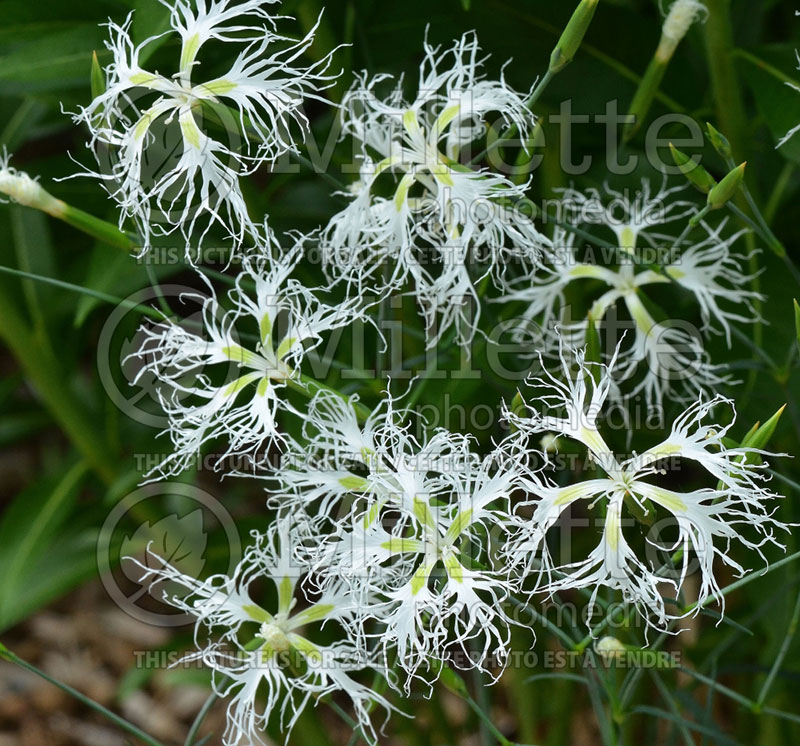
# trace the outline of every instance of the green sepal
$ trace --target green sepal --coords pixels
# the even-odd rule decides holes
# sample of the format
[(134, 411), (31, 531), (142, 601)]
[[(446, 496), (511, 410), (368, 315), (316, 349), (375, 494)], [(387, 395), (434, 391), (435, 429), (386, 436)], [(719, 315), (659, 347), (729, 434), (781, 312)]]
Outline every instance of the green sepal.
[(90, 79), (91, 94), (93, 99), (95, 99), (105, 93), (106, 87), (105, 75), (99, 63), (96, 51), (93, 51), (92, 56)]
[(763, 450), (771, 439), (786, 407), (786, 405), (782, 405), (764, 424), (759, 427), (754, 427), (742, 442), (742, 447), (753, 448)]
[(732, 158), (732, 149), (730, 143), (727, 138), (708, 122), (707, 127), (708, 138), (714, 148), (718, 154), (727, 160)]
[(581, 0), (569, 21), (551, 55), (549, 69), (549, 73), (556, 73), (560, 71), (573, 60), (581, 44), (590, 24), (597, 7), (599, 0)]
[(676, 148), (671, 142), (669, 146), (675, 164), (694, 187), (703, 193), (709, 194), (712, 189), (717, 186), (717, 182), (706, 169), (696, 162), (689, 156)]
[(739, 190), (743, 182), (746, 162), (744, 162), (730, 171), (716, 186), (712, 188), (708, 195), (708, 206), (712, 209), (719, 209), (725, 206), (736, 194)]

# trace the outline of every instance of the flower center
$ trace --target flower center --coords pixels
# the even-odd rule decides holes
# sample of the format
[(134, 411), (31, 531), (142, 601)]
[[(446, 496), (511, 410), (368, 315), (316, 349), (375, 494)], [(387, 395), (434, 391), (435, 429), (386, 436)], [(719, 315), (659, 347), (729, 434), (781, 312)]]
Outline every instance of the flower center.
[(288, 651), (291, 645), (285, 632), (279, 624), (274, 622), (264, 622), (261, 626), (259, 635), (265, 642), (265, 648), (270, 651), (278, 653)]

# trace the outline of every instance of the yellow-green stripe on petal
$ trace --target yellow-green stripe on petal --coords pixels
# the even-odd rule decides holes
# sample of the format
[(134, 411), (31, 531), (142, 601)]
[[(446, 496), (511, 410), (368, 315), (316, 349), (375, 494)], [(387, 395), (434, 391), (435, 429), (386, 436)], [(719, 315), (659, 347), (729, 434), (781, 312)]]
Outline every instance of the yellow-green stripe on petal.
[(369, 482), (364, 478), (354, 475), (349, 475), (339, 479), (339, 484), (348, 491), (357, 492), (365, 492), (369, 487)]
[(418, 520), (424, 525), (432, 529), (436, 530), (436, 523), (429, 506), (427, 502), (415, 496), (413, 502), (413, 511)]
[(242, 610), (254, 621), (261, 623), (271, 622), (273, 618), (271, 614), (257, 605), (253, 604), (251, 605), (243, 605)]
[(450, 580), (458, 583), (462, 583), (464, 578), (464, 568), (454, 554), (446, 554), (443, 559), (446, 571)]
[(434, 125), (434, 131), (438, 134), (451, 123), (454, 118), (458, 115), (462, 107), (457, 103), (443, 110), (437, 119)]
[(422, 542), (414, 539), (394, 538), (382, 543), (380, 547), (394, 554), (409, 553), (419, 553), (424, 550), (424, 546)]
[(411, 591), (413, 596), (416, 596), (426, 584), (433, 567), (433, 564), (425, 563), (416, 570), (411, 580)]
[(445, 543), (451, 543), (456, 540), (470, 523), (472, 518), (473, 513), (473, 509), (466, 509), (461, 511), (456, 515), (446, 533), (445, 538)]
[(320, 649), (309, 640), (301, 636), (294, 633), (291, 633), (288, 637), (290, 644), (307, 658), (313, 661), (318, 661), (322, 658)]
[(272, 320), (268, 312), (265, 312), (262, 317), (259, 324), (260, 335), (261, 343), (265, 345), (267, 344), (270, 338), (272, 330)]
[(674, 514), (677, 513), (685, 513), (687, 509), (686, 504), (678, 493), (659, 487), (651, 485), (641, 485), (641, 483), (634, 482), (631, 488), (634, 491), (639, 491)]
[(263, 397), (267, 394), (270, 385), (270, 381), (268, 377), (263, 377), (259, 382), (256, 393), (259, 397)]
[(225, 397), (230, 397), (236, 395), (253, 381), (260, 377), (262, 375), (256, 371), (252, 373), (249, 373), (233, 381), (227, 385), (223, 392)]
[(370, 506), (370, 507), (366, 512), (364, 518), (364, 527), (369, 528), (374, 523), (378, 516), (379, 512), (385, 503), (385, 500), (378, 500)]
[(406, 173), (402, 178), (399, 184), (394, 197), (395, 206), (398, 212), (400, 212), (407, 201), (408, 193), (415, 180), (415, 176), (411, 173)]
[(200, 46), (200, 35), (196, 33), (184, 40), (181, 53), (180, 64), (180, 68), (181, 72), (187, 74), (191, 71), (191, 67), (194, 62)]
[(158, 79), (159, 76), (145, 71), (140, 71), (129, 76), (129, 80), (133, 85), (144, 86)]
[(320, 621), (326, 618), (335, 608), (333, 604), (328, 604), (318, 603), (300, 612), (291, 619), (291, 627), (295, 627)]
[(605, 524), (606, 538), (607, 543), (612, 552), (616, 552), (619, 544), (620, 528), (620, 502), (612, 502), (609, 506)]
[(181, 130), (184, 138), (193, 148), (200, 150), (202, 134), (197, 125), (191, 111), (183, 111), (179, 118)]
[(276, 356), (278, 360), (280, 360), (291, 351), (292, 348), (295, 344), (298, 341), (296, 337), (285, 337), (282, 341), (278, 347), (276, 352)]
[(277, 583), (278, 591), (278, 597), (279, 613), (288, 613), (290, 609), (294, 593), (294, 584), (289, 577), (284, 577)]
[(230, 345), (222, 348), (221, 352), (226, 357), (232, 361), (244, 365), (259, 366), (262, 360), (257, 354), (238, 345)]
[(220, 78), (203, 84), (199, 87), (202, 91), (214, 96), (219, 95), (224, 95), (237, 88), (237, 83), (223, 78)]

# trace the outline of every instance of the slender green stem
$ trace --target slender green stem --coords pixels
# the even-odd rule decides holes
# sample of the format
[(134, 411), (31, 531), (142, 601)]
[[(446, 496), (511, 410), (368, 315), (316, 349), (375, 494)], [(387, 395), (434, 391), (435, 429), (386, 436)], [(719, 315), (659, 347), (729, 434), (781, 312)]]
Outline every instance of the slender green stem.
[(93, 297), (103, 302), (136, 310), (143, 314), (159, 320), (163, 320), (163, 314), (153, 308), (139, 304), (129, 300), (120, 298), (116, 296), (53, 278), (24, 271), (0, 265), (0, 272), (14, 276), (24, 278)]
[(184, 742), (184, 746), (193, 746), (195, 739), (200, 728), (210, 710), (218, 698), (217, 693), (212, 691), (195, 718)]
[[(479, 163), (490, 154), (513, 139), (517, 133), (517, 127), (513, 125), (504, 136), (498, 138), (492, 142), (482, 151), (470, 160), (470, 165), (475, 165)], [(528, 110), (532, 109), (547, 87), (555, 74), (550, 70), (548, 70), (542, 77), (525, 103)]]
[(72, 687), (57, 680), (35, 666), (20, 658), (0, 643), (0, 658), (5, 659), (38, 676), (57, 687), (85, 705), (99, 713), (133, 736), (150, 746), (162, 746), (161, 743), (131, 723), (86, 696)]
[(768, 225), (772, 223), (780, 205), (786, 189), (791, 181), (796, 166), (793, 162), (787, 161), (777, 180), (766, 204), (763, 215), (765, 220)]
[(468, 692), (461, 692), (459, 696), (462, 698), (478, 717), (481, 722), (502, 746), (514, 746), (514, 743), (506, 737), (502, 733), (493, 722), (489, 716)]
[(358, 723), (337, 703), (331, 700), (328, 704), (340, 717), (346, 724), (354, 730), (358, 728)]
[(797, 631), (798, 624), (800, 621), (800, 592), (796, 600), (790, 623), (778, 653), (760, 692), (756, 701), (756, 708), (760, 709), (765, 701), (774, 680), (788, 652), (790, 646)]
[(730, 141), (735, 158), (740, 161), (744, 143), (745, 112), (742, 91), (734, 64), (733, 51), (734, 50), (732, 25), (730, 15), (730, 0), (707, 0), (708, 17), (704, 27), (708, 63), (717, 118), (720, 124), (720, 129)]
[[(800, 558), (800, 552), (796, 552), (772, 564), (760, 573), (753, 573), (728, 585), (720, 591), (721, 596), (725, 596), (751, 582), (762, 578), (766, 575)], [(697, 608), (702, 608), (709, 604), (715, 599), (712, 596), (705, 599), (701, 602), (696, 602), (683, 608), (683, 614), (689, 613)]]

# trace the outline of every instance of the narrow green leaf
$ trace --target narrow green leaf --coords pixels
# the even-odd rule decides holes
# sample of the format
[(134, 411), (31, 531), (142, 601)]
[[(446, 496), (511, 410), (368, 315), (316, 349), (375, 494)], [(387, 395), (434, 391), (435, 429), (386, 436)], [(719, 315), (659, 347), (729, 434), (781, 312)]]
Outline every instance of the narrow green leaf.
[(800, 348), (800, 305), (796, 299), (793, 299), (794, 308), (795, 328), (798, 345)]

